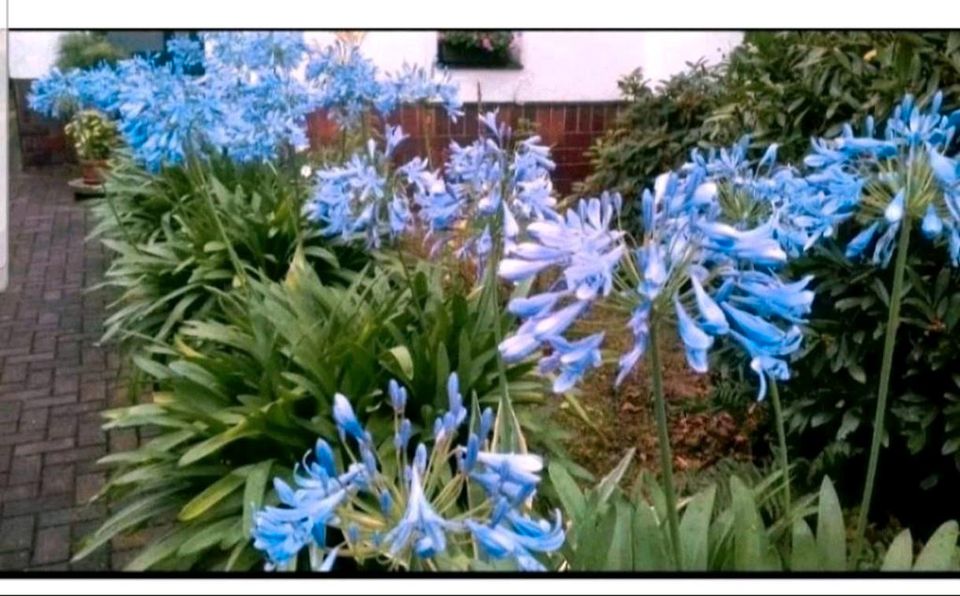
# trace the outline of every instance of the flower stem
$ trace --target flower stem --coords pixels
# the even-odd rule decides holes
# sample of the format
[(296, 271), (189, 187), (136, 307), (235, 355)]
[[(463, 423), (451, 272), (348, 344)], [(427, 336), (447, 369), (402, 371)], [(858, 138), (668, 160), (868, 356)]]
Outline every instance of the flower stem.
[(769, 389), (772, 402), (779, 445), (779, 461), (782, 471), (785, 489), (785, 496), (786, 510), (788, 515), (792, 508), (789, 465), (785, 428), (778, 386), (776, 379), (771, 376), (769, 378)]
[(906, 214), (900, 223), (901, 227), (899, 235), (892, 287), (883, 350), (876, 411), (866, 479), (859, 514), (851, 562), (855, 569), (858, 563), (863, 543), (877, 471), (880, 447), (884, 431), (884, 419), (887, 402), (896, 334), (900, 320), (899, 316), (902, 296), (902, 289), (910, 238), (911, 224)]
[(681, 552), (679, 536), (679, 523), (672, 471), (672, 455), (670, 445), (665, 401), (662, 378), (662, 367), (660, 358), (658, 336), (658, 322), (654, 316), (650, 326), (649, 341), (650, 364), (657, 425), (660, 460), (667, 510), (667, 516), (673, 554), (677, 570), (681, 565)]

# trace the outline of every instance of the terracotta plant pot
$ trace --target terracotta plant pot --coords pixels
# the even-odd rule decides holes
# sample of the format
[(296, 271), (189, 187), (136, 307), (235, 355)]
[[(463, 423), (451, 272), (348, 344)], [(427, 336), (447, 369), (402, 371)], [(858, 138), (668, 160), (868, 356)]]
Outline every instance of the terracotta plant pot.
[(101, 185), (104, 181), (104, 172), (107, 167), (107, 160), (80, 160), (82, 171), (83, 183), (90, 185)]

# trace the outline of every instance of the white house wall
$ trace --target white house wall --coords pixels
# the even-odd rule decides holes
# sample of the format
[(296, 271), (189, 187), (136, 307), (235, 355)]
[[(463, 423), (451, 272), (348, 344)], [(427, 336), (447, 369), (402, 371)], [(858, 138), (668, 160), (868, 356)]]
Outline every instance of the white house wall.
[[(658, 81), (684, 69), (685, 63), (704, 57), (713, 63), (742, 40), (742, 32), (548, 31), (529, 31), (522, 33), (521, 49), (523, 69), (517, 70), (454, 69), (449, 72), (461, 88), (461, 95), (467, 102), (476, 99), (478, 82), (485, 100), (495, 102), (581, 101), (608, 101), (619, 99), (618, 78), (641, 66), (647, 79)], [(391, 32), (375, 31), (367, 34), (363, 42), (363, 50), (381, 68), (388, 71), (397, 69), (405, 62), (426, 65), (432, 64), (436, 57), (436, 33), (432, 31)], [(44, 75), (55, 63), (57, 42), (61, 32), (29, 32), (11, 31), (10, 36), (10, 74), (12, 78), (36, 78)], [(306, 34), (308, 41), (325, 44), (333, 40), (332, 32), (314, 31)]]

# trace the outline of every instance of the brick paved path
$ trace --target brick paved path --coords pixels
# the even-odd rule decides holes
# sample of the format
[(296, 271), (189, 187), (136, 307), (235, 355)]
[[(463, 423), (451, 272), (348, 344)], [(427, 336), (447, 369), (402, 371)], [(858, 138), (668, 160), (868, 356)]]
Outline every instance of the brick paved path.
[(106, 255), (98, 243), (83, 241), (93, 222), (84, 203), (75, 201), (61, 169), (45, 169), (14, 175), (10, 187), (10, 284), (0, 295), (0, 571), (57, 569), (100, 570), (121, 566), (130, 552), (111, 552), (108, 547), (76, 564), (68, 563), (78, 540), (98, 525), (106, 513), (104, 504), (88, 505), (87, 500), (101, 488), (105, 476), (94, 464), (109, 449), (120, 450), (135, 447), (136, 435), (111, 432), (108, 438), (100, 428), (100, 411), (111, 405), (120, 405), (127, 400), (119, 380), (119, 358), (114, 348), (96, 346), (104, 316), (105, 292), (84, 293), (84, 289), (100, 281)]

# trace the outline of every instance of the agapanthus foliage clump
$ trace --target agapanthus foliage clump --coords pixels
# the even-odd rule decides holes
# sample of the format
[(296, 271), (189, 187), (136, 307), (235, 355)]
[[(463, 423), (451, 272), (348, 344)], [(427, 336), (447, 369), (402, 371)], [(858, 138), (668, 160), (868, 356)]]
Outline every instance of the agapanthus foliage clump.
[(385, 117), (405, 102), (440, 101), (454, 118), (461, 113), (456, 87), (421, 68), (408, 67), (394, 75), (381, 76), (357, 47), (342, 43), (318, 50), (305, 43), (302, 32), (214, 32), (201, 34), (199, 42), (176, 36), (167, 43), (168, 61), (162, 63), (158, 57), (136, 57), (88, 70), (54, 71), (34, 82), (29, 100), (32, 109), (51, 116), (64, 117), (79, 109), (96, 109), (117, 120), (121, 134), (137, 159), (152, 170), (184, 161), (188, 151), (211, 150), (224, 153), (238, 161), (262, 161), (277, 158), (282, 151), (306, 147), (306, 115), (317, 108), (331, 109), (345, 125), (355, 125), (362, 109), (375, 109)]
[(423, 441), (411, 450), (410, 443), (416, 430), (404, 415), (407, 398), (405, 389), (393, 380), (388, 388), (394, 415), (394, 437), (379, 444), (358, 420), (346, 396), (335, 395), (333, 415), (339, 434), (340, 450), (350, 462), (338, 462), (333, 447), (321, 438), (294, 471), (295, 489), (278, 477), (273, 483), (281, 506), (268, 506), (255, 515), (254, 545), (268, 557), (268, 569), (296, 570), (299, 555), (306, 550), (311, 569), (329, 572), (337, 557), (350, 557), (359, 565), (375, 560), (391, 569), (436, 570), (463, 570), (471, 558), (512, 562), (517, 570), (540, 571), (547, 569), (537, 554), (554, 552), (562, 546), (565, 536), (559, 511), (555, 512), (553, 521), (537, 518), (528, 509), (534, 498), (543, 465), (540, 456), (523, 453), (498, 453), (489, 437), (497, 421), (489, 408), (464, 429), (468, 417), (455, 372), (447, 382), (449, 409), (436, 417), (430, 440), (422, 430)]

